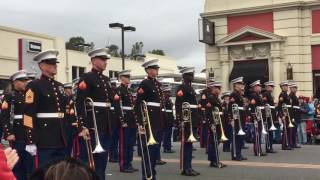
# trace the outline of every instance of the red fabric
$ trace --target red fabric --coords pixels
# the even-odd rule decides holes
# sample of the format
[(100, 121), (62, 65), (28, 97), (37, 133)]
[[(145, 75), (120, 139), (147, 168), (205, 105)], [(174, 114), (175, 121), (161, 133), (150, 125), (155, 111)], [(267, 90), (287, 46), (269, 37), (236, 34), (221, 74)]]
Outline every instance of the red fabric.
[(272, 12), (268, 12), (266, 13), (257, 14), (238, 16), (230, 16), (227, 18), (228, 30), (228, 34), (232, 33), (246, 26), (249, 26), (260, 29), (270, 32), (272, 32), (274, 31), (273, 22), (273, 14)]
[(312, 46), (312, 69), (315, 70), (320, 70), (320, 45), (316, 45)]
[(312, 13), (312, 33), (320, 33), (320, 9), (316, 10), (313, 10)]
[(8, 167), (7, 163), (7, 159), (6, 159), (2, 145), (0, 145), (0, 179), (3, 180), (16, 180), (16, 179), (13, 173), (9, 167)]

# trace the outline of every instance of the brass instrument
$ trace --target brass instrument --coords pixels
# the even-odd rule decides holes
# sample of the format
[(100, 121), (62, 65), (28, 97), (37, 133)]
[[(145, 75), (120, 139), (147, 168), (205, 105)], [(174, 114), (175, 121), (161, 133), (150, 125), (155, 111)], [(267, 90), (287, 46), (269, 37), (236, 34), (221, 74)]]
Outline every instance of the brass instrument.
[(271, 123), (271, 127), (270, 127), (269, 131), (274, 131), (278, 129), (274, 126), (274, 122), (272, 114), (271, 107), (269, 104), (266, 104), (265, 109), (266, 114), (266, 118), (270, 118)]
[(261, 121), (262, 127), (262, 132), (264, 135), (268, 134), (264, 125), (264, 122), (262, 114), (261, 107), (256, 107), (255, 112), (256, 110), (256, 116), (258, 121)]
[(220, 140), (221, 142), (228, 141), (228, 139), (225, 135), (224, 129), (222, 124), (221, 115), (220, 117), (221, 113), (222, 112), (220, 112), (218, 107), (214, 107), (213, 114), (214, 125), (220, 125), (221, 132), (221, 136)]
[(222, 125), (222, 123), (220, 115), (220, 111), (218, 107), (214, 107), (213, 112), (212, 110), (213, 122), (211, 124), (211, 130), (213, 134), (214, 143), (215, 149), (215, 155), (217, 159), (217, 164), (220, 169), (222, 166), (222, 164), (220, 162), (218, 144), (217, 132), (216, 131), (216, 125), (220, 125), (221, 131), (221, 141), (225, 141), (228, 140), (225, 135), (224, 132)]
[(246, 134), (243, 130), (242, 128), (241, 121), (240, 117), (239, 108), (237, 104), (233, 104), (232, 107), (232, 112), (233, 118), (234, 120), (238, 120), (239, 128), (238, 134), (236, 135), (240, 135), (242, 136)]
[[(143, 132), (142, 132), (139, 130), (138, 132), (140, 144), (142, 161), (143, 163), (143, 167), (144, 173), (146, 177), (146, 180), (151, 180), (153, 177), (152, 168), (151, 164), (150, 155), (148, 147), (149, 145), (153, 145), (157, 144), (157, 143), (154, 138), (152, 133), (152, 129), (150, 121), (148, 112), (147, 103), (144, 101), (142, 101), (141, 104), (142, 122), (142, 126)], [(145, 129), (146, 129), (146, 126), (148, 126), (149, 134), (149, 140), (148, 140)], [(142, 139), (144, 140), (146, 147), (144, 147), (144, 145), (142, 141)], [(147, 166), (148, 164), (149, 169), (149, 173), (147, 170)], [(146, 162), (147, 159), (147, 163)]]
[(187, 142), (195, 142), (197, 141), (193, 134), (192, 122), (191, 111), (192, 113), (190, 106), (191, 105), (187, 102), (184, 102), (182, 105), (182, 111), (183, 123), (189, 123), (190, 125), (190, 134), (187, 140)]
[(183, 102), (182, 105), (182, 113), (181, 130), (181, 141), (180, 158), (180, 170), (183, 171), (184, 157), (184, 151), (185, 133), (185, 123), (188, 122), (190, 123), (190, 134), (187, 140), (187, 142), (195, 142), (197, 141), (193, 135), (192, 125), (191, 112), (190, 103), (186, 102)]
[(291, 128), (295, 126), (292, 124), (291, 117), (290, 116), (288, 107), (292, 107), (285, 104), (283, 104), (282, 107), (283, 112), (285, 117), (288, 117), (289, 124), (288, 127)]
[[(255, 112), (256, 118), (254, 119), (255, 137), (255, 147), (254, 147), (258, 156), (261, 156), (261, 152), (260, 139), (261, 141), (260, 137), (259, 130), (259, 124), (258, 126), (259, 121), (262, 121), (262, 127), (264, 130), (265, 131), (263, 122), (261, 108), (257, 107), (255, 108)], [(262, 132), (264, 135), (263, 129)]]
[[(88, 96), (85, 100), (85, 111), (86, 113), (90, 111), (92, 112), (92, 116), (94, 127), (93, 129), (95, 134), (96, 145), (92, 153), (94, 154), (96, 153), (100, 153), (105, 152), (105, 151), (102, 146), (100, 142), (99, 135), (98, 131), (96, 118), (95, 115), (95, 109), (93, 104), (93, 100), (89, 97)], [(92, 108), (87, 108), (87, 106), (90, 107)]]

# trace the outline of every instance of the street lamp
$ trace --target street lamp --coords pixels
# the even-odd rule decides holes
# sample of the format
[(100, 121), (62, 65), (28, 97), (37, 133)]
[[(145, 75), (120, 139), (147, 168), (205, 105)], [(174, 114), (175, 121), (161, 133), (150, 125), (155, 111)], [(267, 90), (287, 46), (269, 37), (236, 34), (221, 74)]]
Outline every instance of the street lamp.
[(122, 56), (121, 54), (122, 60), (122, 70), (126, 69), (125, 68), (125, 64), (124, 49), (124, 33), (125, 31), (129, 32), (133, 32), (136, 31), (136, 28), (132, 26), (124, 26), (124, 24), (118, 23), (110, 23), (109, 26), (109, 28), (116, 29), (121, 29), (122, 39), (122, 54), (121, 52)]

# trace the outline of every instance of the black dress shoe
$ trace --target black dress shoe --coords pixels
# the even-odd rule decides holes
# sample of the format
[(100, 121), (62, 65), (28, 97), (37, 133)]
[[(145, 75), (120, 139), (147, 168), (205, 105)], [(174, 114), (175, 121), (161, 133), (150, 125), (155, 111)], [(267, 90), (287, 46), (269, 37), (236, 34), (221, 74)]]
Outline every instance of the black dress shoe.
[(268, 150), (267, 153), (276, 153), (276, 151), (275, 151), (271, 149), (272, 150)]
[(197, 149), (195, 148), (193, 148), (192, 151), (197, 151)]
[(197, 174), (196, 174), (190, 169), (188, 170), (183, 170), (181, 173), (181, 175), (190, 176), (197, 176)]
[(265, 153), (261, 153), (260, 156), (267, 156), (267, 154)]
[(220, 168), (223, 168), (227, 166), (227, 165), (220, 162), (219, 165)]
[(289, 147), (286, 147), (282, 148), (282, 150), (291, 150), (293, 149)]
[(133, 168), (132, 166), (127, 169), (129, 169), (135, 172), (140, 170), (136, 168)]
[(167, 163), (167, 162), (161, 160), (157, 160), (156, 163), (156, 165), (163, 165)]
[(131, 173), (135, 172), (131, 169), (122, 169), (124, 170), (120, 170), (120, 172), (127, 173)]
[(300, 148), (302, 147), (297, 145), (293, 148)]
[(190, 170), (197, 175), (199, 175), (201, 174), (193, 169)]
[(163, 150), (163, 153), (175, 153), (175, 151), (171, 150)]

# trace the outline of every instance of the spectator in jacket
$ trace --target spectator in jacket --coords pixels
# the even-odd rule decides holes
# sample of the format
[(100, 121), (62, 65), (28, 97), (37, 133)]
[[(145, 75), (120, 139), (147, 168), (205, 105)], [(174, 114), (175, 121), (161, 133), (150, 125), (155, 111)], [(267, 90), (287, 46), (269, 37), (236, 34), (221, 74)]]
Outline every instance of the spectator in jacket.
[(295, 123), (297, 123), (298, 139), (298, 143), (301, 144), (306, 144), (307, 142), (306, 124), (306, 122), (308, 119), (309, 106), (307, 102), (305, 97), (301, 96), (299, 98), (299, 104), (301, 113), (300, 114), (300, 119)]

